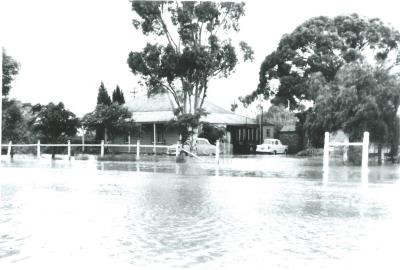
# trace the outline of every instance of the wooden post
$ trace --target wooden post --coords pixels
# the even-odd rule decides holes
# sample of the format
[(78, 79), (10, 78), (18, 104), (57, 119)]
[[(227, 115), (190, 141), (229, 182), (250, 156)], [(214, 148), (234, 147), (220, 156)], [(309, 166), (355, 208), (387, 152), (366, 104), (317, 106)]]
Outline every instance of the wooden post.
[(364, 132), (363, 137), (362, 154), (362, 169), (363, 171), (367, 171), (368, 167), (369, 149), (369, 132)]
[(37, 158), (40, 158), (41, 153), (40, 152), (40, 140), (38, 140), (37, 145)]
[(132, 152), (131, 151), (131, 138), (129, 134), (128, 136), (128, 153)]
[(104, 140), (102, 140), (101, 143), (101, 157), (105, 156), (104, 155)]
[(323, 165), (323, 170), (325, 171), (329, 169), (329, 132), (325, 132), (324, 148)]
[(82, 152), (84, 152), (85, 148), (85, 144), (84, 146), (85, 142), (85, 137), (84, 139), (85, 133), (85, 131), (82, 126)]
[(10, 141), (8, 145), (7, 156), (10, 157), (11, 157), (11, 153), (12, 141)]
[(176, 157), (180, 156), (179, 155), (179, 140), (176, 145)]
[(69, 139), (68, 142), (68, 159), (71, 159), (71, 143)]
[(140, 140), (137, 140), (137, 145), (136, 149), (137, 147), (136, 152), (136, 159), (139, 160), (140, 156)]
[(215, 157), (216, 163), (219, 163), (219, 156), (220, 152), (219, 154), (220, 151), (219, 146), (220, 148), (220, 143), (218, 139), (216, 142), (216, 153)]
[(153, 137), (153, 146), (154, 144), (153, 151), (155, 155), (156, 153), (156, 125), (157, 124), (153, 123), (153, 134), (154, 132)]

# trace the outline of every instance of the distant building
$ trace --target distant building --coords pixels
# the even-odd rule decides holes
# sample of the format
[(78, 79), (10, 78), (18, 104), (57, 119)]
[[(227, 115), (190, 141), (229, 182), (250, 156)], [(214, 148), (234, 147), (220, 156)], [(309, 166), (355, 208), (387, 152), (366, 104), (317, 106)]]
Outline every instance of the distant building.
[[(135, 144), (138, 139), (143, 144), (151, 145), (155, 142), (159, 145), (171, 145), (175, 143), (179, 140), (179, 135), (177, 130), (169, 126), (167, 123), (175, 118), (174, 112), (177, 108), (176, 103), (171, 95), (164, 93), (148, 97), (146, 96), (137, 97), (124, 105), (132, 112), (132, 117), (135, 123), (140, 129), (140, 135), (130, 135), (131, 144)], [(206, 122), (220, 127), (224, 127), (226, 131), (225, 138), (226, 142), (232, 144), (234, 153), (247, 153), (255, 149), (255, 147), (260, 141), (260, 126), (254, 119), (239, 115), (206, 101), (204, 101), (203, 108), (209, 114), (200, 119), (201, 122)], [(127, 135), (118, 139), (120, 143), (127, 142), (129, 136)], [(273, 135), (273, 130), (268, 132)]]
[(275, 128), (275, 126), (269, 122), (263, 121), (263, 125), (262, 142), (265, 139), (274, 138)]

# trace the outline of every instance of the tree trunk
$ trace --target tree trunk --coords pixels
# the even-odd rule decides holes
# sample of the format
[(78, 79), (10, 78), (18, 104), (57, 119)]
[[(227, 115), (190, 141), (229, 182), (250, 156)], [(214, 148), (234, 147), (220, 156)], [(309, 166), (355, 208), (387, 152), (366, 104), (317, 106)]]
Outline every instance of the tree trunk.
[(55, 152), (56, 148), (54, 145), (52, 148), (52, 157), (53, 161), (55, 158), (55, 154), (56, 150)]
[(191, 151), (192, 151), (196, 150), (194, 149), (195, 143), (198, 137), (199, 131), (199, 126), (195, 127), (194, 127), (192, 131), (193, 131), (192, 133), (190, 145), (191, 145)]

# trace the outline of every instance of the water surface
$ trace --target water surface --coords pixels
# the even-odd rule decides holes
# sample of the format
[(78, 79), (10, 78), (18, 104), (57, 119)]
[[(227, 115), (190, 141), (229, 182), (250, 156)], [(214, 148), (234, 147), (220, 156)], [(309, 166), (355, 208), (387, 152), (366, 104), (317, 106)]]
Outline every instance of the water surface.
[(279, 156), (243, 156), (221, 161), (218, 167), (211, 158), (204, 162), (195, 162), (191, 159), (185, 164), (176, 164), (173, 158), (161, 157), (156, 160), (144, 159), (139, 162), (115, 162), (28, 160), (2, 161), (0, 171), (0, 266), (14, 267), (25, 266), (49, 266), (57, 269), (75, 267), (103, 267), (108, 265), (114, 269), (181, 269), (229, 269), (237, 267), (251, 269), (322, 269), (353, 268), (397, 269), (400, 220), (399, 167), (391, 164), (380, 167), (370, 167), (367, 184), (362, 179), (359, 167), (332, 165), (325, 179), (320, 158), (304, 159)]

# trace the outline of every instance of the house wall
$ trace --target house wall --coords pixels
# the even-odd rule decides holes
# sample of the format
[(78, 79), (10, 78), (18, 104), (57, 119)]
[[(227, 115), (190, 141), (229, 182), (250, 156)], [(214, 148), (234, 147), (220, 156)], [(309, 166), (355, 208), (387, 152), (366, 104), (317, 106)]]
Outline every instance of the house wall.
[[(156, 134), (157, 145), (169, 145), (176, 144), (179, 139), (179, 135), (177, 129), (173, 128), (168, 128), (163, 124), (156, 124)], [(138, 127), (139, 132), (130, 136), (130, 141), (132, 145), (136, 144), (139, 139), (141, 145), (153, 145), (154, 135), (154, 128), (153, 124), (143, 124)], [(118, 136), (113, 139), (113, 144), (128, 144), (128, 134), (124, 135)], [(128, 152), (128, 147), (114, 147), (109, 149), (110, 152)], [(140, 152), (147, 153), (153, 153), (153, 148), (141, 148)], [(162, 153), (166, 152), (166, 149), (156, 149), (157, 153)], [(131, 146), (131, 153), (136, 153), (136, 146)], [(140, 131), (140, 136), (138, 135)]]
[(269, 138), (267, 139), (271, 138), (274, 138), (274, 133), (275, 129), (274, 126), (263, 126), (263, 140)]
[(259, 132), (260, 128), (256, 125), (245, 125), (243, 126), (227, 126), (227, 132), (229, 132), (231, 139), (230, 141), (233, 146), (233, 154), (246, 154), (254, 152), (256, 146), (259, 142), (260, 138)]

